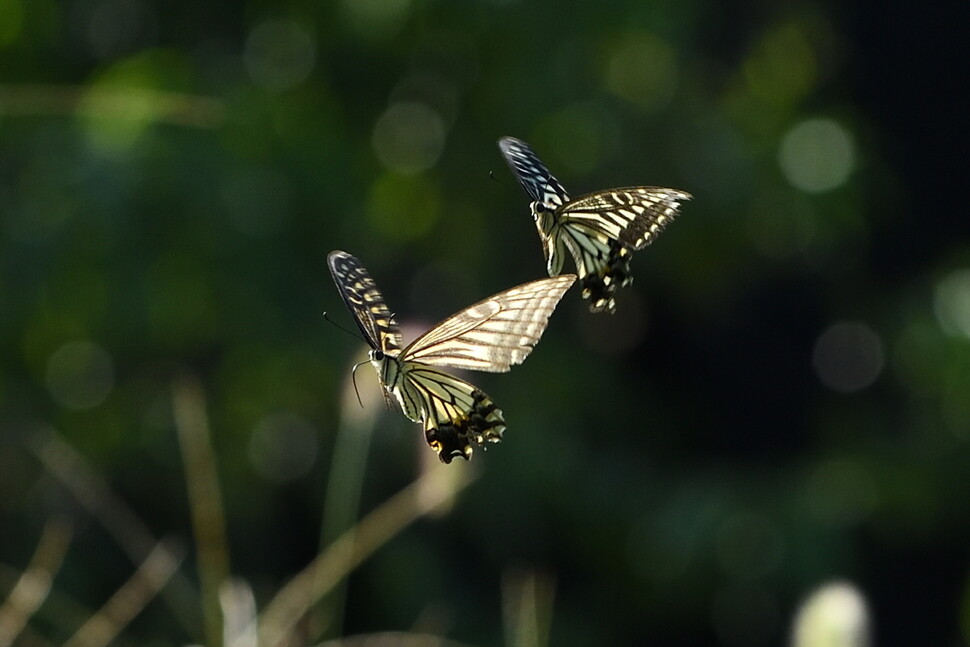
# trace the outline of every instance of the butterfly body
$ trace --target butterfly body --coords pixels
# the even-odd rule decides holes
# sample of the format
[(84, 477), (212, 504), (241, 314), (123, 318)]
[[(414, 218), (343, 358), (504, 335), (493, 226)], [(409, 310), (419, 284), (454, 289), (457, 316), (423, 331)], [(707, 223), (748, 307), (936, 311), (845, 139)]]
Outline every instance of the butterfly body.
[(423, 423), (426, 440), (446, 464), (458, 455), (468, 460), (475, 445), (500, 441), (505, 427), (504, 418), (492, 399), (473, 385), (437, 368), (441, 366), (503, 373), (525, 359), (539, 339), (555, 306), (576, 278), (572, 275), (534, 281), (500, 293), (467, 308), (437, 325), (401, 350), (399, 330), (374, 282), (358, 260), (346, 252), (334, 251), (327, 259), (338, 290), (370, 347), (369, 361), (376, 370), (384, 393), (397, 402), (407, 419)]
[(572, 198), (526, 143), (511, 137), (504, 137), (499, 142), (499, 146), (511, 170), (532, 200), (530, 208), (541, 240), (549, 276), (561, 274), (568, 251), (576, 265), (583, 298), (590, 300), (590, 311), (615, 311), (614, 292), (632, 282), (629, 265), (633, 252), (651, 243), (678, 213), (679, 201), (691, 199), (687, 192), (659, 187), (624, 187), (595, 192)]

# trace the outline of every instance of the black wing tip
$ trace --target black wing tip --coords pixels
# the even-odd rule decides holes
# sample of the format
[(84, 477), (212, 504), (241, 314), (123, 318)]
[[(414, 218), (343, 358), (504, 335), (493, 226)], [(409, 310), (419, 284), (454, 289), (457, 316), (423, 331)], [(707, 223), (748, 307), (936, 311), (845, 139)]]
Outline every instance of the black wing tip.
[(343, 289), (341, 285), (342, 276), (349, 272), (363, 269), (361, 262), (353, 255), (341, 250), (332, 250), (327, 257), (327, 261), (332, 277), (343, 295)]
[(675, 206), (680, 206), (676, 204), (681, 201), (685, 201), (684, 202), (692, 200), (694, 196), (690, 193), (682, 190), (663, 187), (665, 188), (663, 189), (669, 192), (671, 201), (675, 203)]
[(503, 136), (498, 141), (498, 145), (504, 156), (509, 157), (515, 155), (521, 155), (524, 153), (533, 157), (538, 157), (528, 143), (523, 140), (510, 136)]
[(500, 148), (505, 148), (512, 145), (522, 145), (529, 146), (524, 141), (518, 138), (510, 136), (503, 136), (498, 139), (498, 144)]
[(333, 270), (340, 261), (350, 260), (355, 261), (359, 264), (359, 261), (353, 255), (341, 250), (333, 250), (327, 255), (328, 264), (332, 270)]

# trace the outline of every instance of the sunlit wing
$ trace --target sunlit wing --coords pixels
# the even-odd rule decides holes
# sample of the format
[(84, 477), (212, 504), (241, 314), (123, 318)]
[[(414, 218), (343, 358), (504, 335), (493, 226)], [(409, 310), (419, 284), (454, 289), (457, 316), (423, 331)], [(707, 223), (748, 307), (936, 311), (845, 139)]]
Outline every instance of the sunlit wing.
[(338, 250), (330, 253), (328, 257), (328, 264), (334, 281), (345, 304), (350, 311), (369, 345), (386, 353), (395, 354), (401, 348), (401, 337), (399, 329), (375, 283), (358, 259), (350, 254)]
[(500, 442), (506, 425), (502, 413), (488, 395), (473, 385), (458, 378), (422, 364), (404, 363), (404, 379), (407, 385), (404, 389), (404, 396), (410, 399), (420, 412), (419, 418), (423, 421), (426, 440), (444, 462), (448, 464), (455, 455), (468, 459), (472, 453), (472, 444), (482, 445), (486, 442)]
[(523, 188), (533, 201), (540, 202), (553, 208), (557, 207), (569, 201), (568, 195), (562, 186), (541, 161), (528, 144), (513, 137), (503, 137), (497, 142), (507, 163)]
[(651, 243), (678, 214), (679, 202), (689, 200), (692, 196), (686, 192), (660, 187), (628, 187), (601, 191), (578, 197), (566, 204), (559, 210), (561, 223), (566, 226), (581, 225), (612, 239), (616, 239), (625, 245), (637, 250)]
[(560, 228), (562, 240), (569, 250), (576, 264), (582, 298), (590, 300), (590, 312), (608, 311), (612, 314), (615, 310), (615, 293), (621, 287), (628, 285), (632, 282), (629, 265), (632, 258), (632, 252), (615, 239), (611, 239), (590, 230), (574, 226)]
[(549, 318), (563, 295), (577, 278), (568, 274), (524, 284), (500, 293), (471, 306), (440, 323), (409, 345), (400, 356), (403, 361), (415, 361), (437, 366), (443, 366), (492, 372), (506, 372), (513, 365), (521, 363), (530, 353), (545, 329)]

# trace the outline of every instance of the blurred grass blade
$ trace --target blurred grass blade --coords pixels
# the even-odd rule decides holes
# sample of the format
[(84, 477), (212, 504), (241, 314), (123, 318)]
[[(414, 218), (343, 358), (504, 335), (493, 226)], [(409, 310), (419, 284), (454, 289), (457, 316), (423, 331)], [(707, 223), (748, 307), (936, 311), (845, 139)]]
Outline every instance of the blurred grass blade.
[(795, 618), (792, 636), (792, 647), (868, 647), (870, 643), (868, 613), (864, 597), (852, 584), (845, 582), (834, 582), (816, 589), (803, 603)]
[(229, 578), (229, 561), (221, 494), (218, 482), (215, 458), (212, 449), (203, 393), (200, 384), (193, 378), (185, 376), (173, 384), (173, 403), (175, 423), (186, 473), (187, 489), (196, 546), (207, 644), (213, 647), (221, 646), (223, 637), (222, 616), (219, 594), (220, 585)]
[(54, 575), (60, 568), (72, 535), (72, 526), (62, 519), (52, 519), (46, 524), (34, 554), (27, 568), (22, 574), (0, 608), (0, 647), (7, 647), (13, 644), (30, 619), (45, 601), (50, 590)]
[[(361, 392), (355, 385), (348, 369), (341, 399), (341, 415), (336, 437), (324, 504), (320, 548), (321, 552), (341, 535), (351, 528), (359, 515), (359, 504), (363, 483), (369, 446), (376, 421), (381, 412), (380, 385), (372, 389), (368, 381)], [(319, 613), (318, 624), (327, 624), (320, 629), (332, 635), (340, 635), (345, 601), (346, 580), (341, 580), (318, 607)], [(358, 403), (358, 393), (362, 399)]]
[[(440, 465), (389, 499), (362, 519), (357, 525), (344, 533), (280, 590), (261, 615), (259, 633), (261, 646), (273, 646), (283, 643), (294, 627), (309, 609), (370, 555), (417, 519), (451, 503), (457, 493), (471, 482), (470, 472), (458, 466)], [(463, 474), (465, 478), (456, 478), (455, 474)]]
[[(135, 566), (143, 563), (152, 551), (158, 548), (157, 541), (145, 525), (132, 511), (124, 501), (114, 495), (103, 480), (71, 446), (59, 438), (53, 430), (45, 432), (37, 431), (31, 435), (28, 444), (48, 473), (58, 480), (93, 517), (97, 519)], [(163, 598), (185, 630), (191, 632), (198, 624), (198, 594), (193, 584), (181, 573), (175, 573), (171, 584), (163, 593)]]
[(69, 640), (65, 642), (63, 647), (103, 647), (113, 641), (131, 621), (165, 585), (177, 570), (183, 559), (182, 552), (161, 542), (136, 571), (115, 593), (101, 609), (87, 620)]
[(503, 576), (503, 615), (506, 643), (507, 647), (544, 647), (549, 644), (549, 636), (555, 587), (552, 578), (532, 570), (527, 571), (509, 570)]
[(256, 612), (256, 602), (252, 589), (247, 582), (239, 578), (228, 578), (220, 588), (219, 595), (224, 621), (224, 647), (257, 647), (257, 634), (255, 630)]
[(388, 631), (361, 635), (326, 641), (317, 645), (316, 647), (471, 647), (467, 644), (448, 639), (432, 634)]
[(225, 106), (220, 100), (212, 98), (147, 88), (98, 88), (94, 90), (87, 86), (43, 84), (0, 84), (0, 112), (6, 116), (69, 115), (77, 113), (111, 119), (125, 119), (132, 115), (140, 116), (142, 112), (141, 106), (152, 105), (153, 120), (180, 126), (200, 128), (215, 128), (222, 124), (225, 118)]

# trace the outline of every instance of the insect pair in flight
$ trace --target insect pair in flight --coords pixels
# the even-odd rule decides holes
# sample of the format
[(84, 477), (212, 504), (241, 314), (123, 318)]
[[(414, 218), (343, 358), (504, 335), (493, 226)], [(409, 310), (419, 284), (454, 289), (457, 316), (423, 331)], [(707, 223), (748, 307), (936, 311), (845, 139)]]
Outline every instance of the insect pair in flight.
[[(657, 187), (627, 187), (595, 192), (572, 199), (525, 141), (505, 136), (498, 145), (512, 171), (532, 201), (530, 207), (540, 238), (550, 278), (530, 282), (492, 296), (444, 320), (402, 350), (400, 330), (375, 283), (357, 258), (343, 251), (333, 251), (328, 258), (329, 268), (342, 298), (371, 348), (369, 355), (386, 396), (394, 397), (409, 420), (422, 423), (427, 441), (446, 464), (456, 456), (470, 458), (474, 445), (500, 441), (506, 425), (502, 413), (485, 392), (437, 367), (503, 372), (524, 361), (540, 338), (557, 303), (578, 277), (584, 299), (589, 299), (591, 312), (615, 312), (615, 291), (632, 282), (629, 265), (633, 252), (651, 243), (677, 214), (680, 202), (692, 198), (687, 192)], [(562, 274), (567, 254), (573, 258), (578, 275)]]

